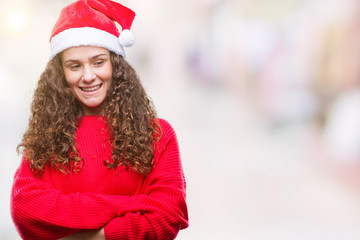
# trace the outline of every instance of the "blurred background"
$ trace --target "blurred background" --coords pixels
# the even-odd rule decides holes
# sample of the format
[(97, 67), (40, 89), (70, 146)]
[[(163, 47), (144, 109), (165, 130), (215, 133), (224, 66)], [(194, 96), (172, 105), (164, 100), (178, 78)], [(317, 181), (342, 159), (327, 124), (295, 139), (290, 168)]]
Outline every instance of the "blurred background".
[[(190, 227), (179, 233), (178, 239), (212, 239), (277, 240), (360, 239), (360, 2), (355, 0), (199, 0), (167, 1), (163, 0), (126, 0), (122, 2), (137, 13), (132, 29), (137, 38), (137, 44), (126, 50), (128, 60), (137, 71), (161, 118), (167, 119), (174, 127), (178, 137), (187, 184), (187, 199), (190, 217)], [(8, 240), (19, 239), (10, 217), (9, 202), (13, 176), (20, 161), (15, 149), (26, 129), (32, 95), (39, 77), (46, 65), (49, 55), (49, 39), (52, 28), (62, 8), (72, 2), (67, 0), (0, 0), (0, 109), (1, 113), (0, 124), (0, 239)]]

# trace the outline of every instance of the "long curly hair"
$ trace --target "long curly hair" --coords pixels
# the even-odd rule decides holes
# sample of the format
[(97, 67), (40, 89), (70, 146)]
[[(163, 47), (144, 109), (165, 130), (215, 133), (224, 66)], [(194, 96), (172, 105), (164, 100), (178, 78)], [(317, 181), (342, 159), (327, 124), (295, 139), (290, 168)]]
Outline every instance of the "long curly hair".
[[(25, 158), (29, 161), (34, 174), (41, 176), (45, 170), (44, 166), (49, 165), (66, 174), (80, 171), (83, 165), (83, 160), (76, 149), (75, 134), (79, 120), (83, 114), (81, 105), (73, 94), (66, 81), (62, 67), (62, 57), (61, 53), (48, 62), (45, 70), (41, 75), (36, 88), (31, 106), (31, 114), (28, 128), (17, 148), (18, 153), (25, 153)], [(121, 164), (128, 170), (132, 169), (140, 174), (147, 175), (152, 169), (155, 145), (161, 135), (161, 130), (156, 117), (156, 111), (151, 101), (148, 97), (135, 71), (122, 56), (110, 52), (110, 57), (113, 69), (111, 86), (102, 105), (103, 111), (110, 135), (112, 154), (111, 159), (104, 160), (104, 164), (109, 168), (116, 168)]]

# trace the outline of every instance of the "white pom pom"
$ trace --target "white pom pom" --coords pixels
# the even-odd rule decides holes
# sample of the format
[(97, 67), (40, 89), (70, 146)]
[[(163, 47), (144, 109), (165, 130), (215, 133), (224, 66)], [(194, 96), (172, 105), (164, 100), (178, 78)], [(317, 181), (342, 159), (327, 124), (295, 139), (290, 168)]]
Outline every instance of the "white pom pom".
[(120, 33), (119, 39), (120, 43), (123, 47), (132, 47), (130, 46), (134, 45), (135, 41), (135, 37), (133, 33), (129, 30), (126, 29), (124, 30)]

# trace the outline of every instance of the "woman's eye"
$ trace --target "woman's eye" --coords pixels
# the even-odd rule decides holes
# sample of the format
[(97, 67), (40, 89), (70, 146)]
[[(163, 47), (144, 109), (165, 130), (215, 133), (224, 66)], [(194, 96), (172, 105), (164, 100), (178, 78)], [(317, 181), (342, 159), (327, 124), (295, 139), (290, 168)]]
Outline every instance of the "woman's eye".
[(70, 65), (70, 69), (72, 70), (76, 70), (80, 68), (80, 65), (78, 64), (74, 64), (76, 65)]
[(98, 60), (100, 61), (96, 61), (95, 64), (97, 66), (98, 66), (102, 65), (104, 61), (100, 60), (102, 61)]

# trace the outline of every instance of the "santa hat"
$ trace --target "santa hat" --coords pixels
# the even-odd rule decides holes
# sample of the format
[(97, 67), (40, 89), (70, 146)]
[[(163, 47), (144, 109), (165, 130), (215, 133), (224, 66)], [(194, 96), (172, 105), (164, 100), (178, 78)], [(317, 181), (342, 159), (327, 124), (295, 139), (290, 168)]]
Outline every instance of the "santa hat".
[[(68, 48), (76, 46), (92, 46), (103, 47), (109, 50), (125, 57), (125, 53), (123, 47), (130, 47), (136, 42), (133, 34), (130, 30), (135, 14), (133, 11), (118, 3), (108, 0), (79, 0), (64, 8), (61, 12), (59, 17), (52, 31), (50, 39), (50, 59)], [(120, 33), (115, 23), (116, 21), (122, 28)]]

